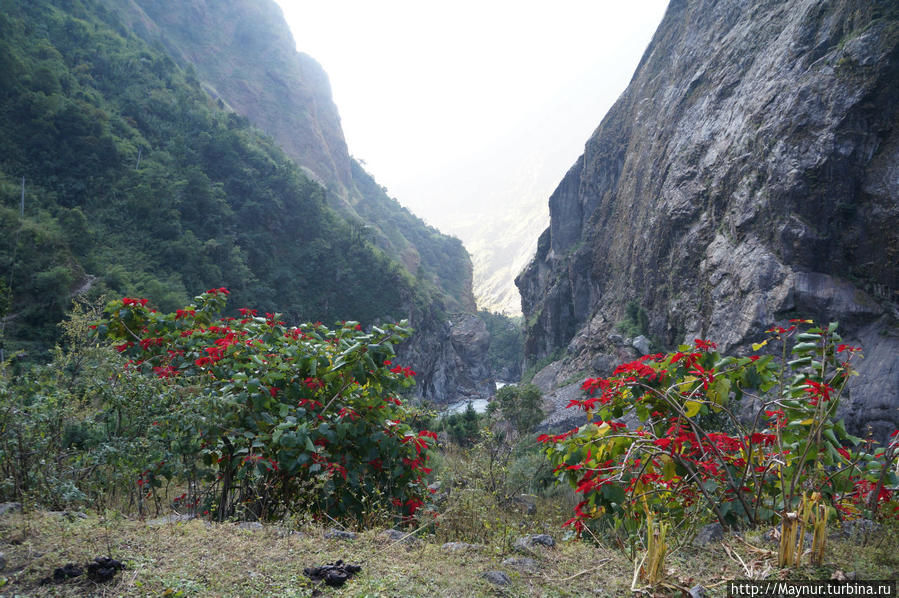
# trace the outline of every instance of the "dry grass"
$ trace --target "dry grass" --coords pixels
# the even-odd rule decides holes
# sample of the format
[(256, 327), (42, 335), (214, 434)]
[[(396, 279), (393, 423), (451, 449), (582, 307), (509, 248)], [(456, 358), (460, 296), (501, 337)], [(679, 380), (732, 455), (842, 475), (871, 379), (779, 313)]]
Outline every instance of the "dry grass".
[[(387, 539), (376, 529), (361, 533), (355, 541), (324, 538), (325, 528), (307, 526), (299, 536), (283, 528), (267, 527), (260, 531), (244, 530), (232, 524), (211, 524), (198, 520), (152, 527), (141, 521), (122, 518), (70, 518), (57, 514), (37, 511), (0, 517), (0, 548), (9, 562), (0, 576), (0, 596), (219, 596), (226, 597), (277, 596), (313, 596), (313, 589), (302, 569), (342, 559), (363, 566), (362, 572), (340, 589), (320, 588), (324, 596), (455, 597), (508, 596), (629, 596), (634, 567), (620, 552), (581, 541), (562, 541), (553, 549), (538, 549), (539, 571), (528, 574), (500, 564), (508, 555), (501, 540), (477, 552), (444, 552), (435, 538), (424, 537), (411, 547)], [(724, 596), (723, 580), (748, 578), (747, 571), (792, 579), (828, 579), (834, 570), (857, 571), (860, 579), (884, 579), (899, 576), (899, 557), (895, 552), (896, 529), (888, 529), (866, 546), (831, 541), (822, 567), (778, 571), (767, 566), (775, 555), (765, 558), (766, 545), (751, 533), (745, 542), (734, 539), (702, 549), (687, 547), (674, 551), (665, 562), (670, 573), (666, 588), (655, 595), (681, 595), (675, 587), (687, 588), (698, 583), (713, 587), (709, 595)], [(108, 554), (125, 562), (129, 567), (108, 584), (98, 585), (82, 577), (58, 584), (40, 585), (40, 580), (68, 562), (82, 563)], [(511, 579), (511, 586), (498, 589), (480, 576), (488, 570), (504, 570)]]

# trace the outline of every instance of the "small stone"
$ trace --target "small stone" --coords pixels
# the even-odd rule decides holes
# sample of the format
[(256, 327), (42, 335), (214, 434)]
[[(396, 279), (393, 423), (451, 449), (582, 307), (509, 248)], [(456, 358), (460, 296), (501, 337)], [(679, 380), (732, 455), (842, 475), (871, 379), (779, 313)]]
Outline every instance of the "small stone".
[(537, 563), (534, 559), (526, 557), (510, 557), (502, 561), (502, 565), (508, 567), (524, 571), (535, 571), (537, 568)]
[(8, 502), (4, 503), (0, 503), (0, 517), (9, 513), (18, 513), (22, 512), (22, 504), (18, 502)]
[(527, 515), (533, 515), (537, 513), (536, 503), (533, 497), (523, 494), (512, 499), (512, 502), (516, 505)]
[[(779, 544), (781, 537), (781, 526), (779, 525), (764, 533), (762, 537), (763, 540), (770, 543)], [(810, 546), (813, 542), (814, 537), (811, 532), (806, 532), (803, 540), (805, 546)]]
[(868, 540), (875, 534), (880, 531), (881, 527), (877, 522), (867, 519), (855, 519), (857, 520), (843, 521), (841, 527), (841, 533), (842, 537), (847, 538), (857, 543), (862, 543)]
[(276, 532), (279, 537), (286, 537), (301, 538), (306, 537), (304, 533), (300, 531), (296, 531), (286, 527), (278, 526), (274, 528)]
[(706, 598), (707, 594), (706, 589), (701, 585), (697, 585), (689, 589), (689, 598)]
[(394, 529), (388, 529), (381, 533), (382, 537), (394, 542), (401, 542), (405, 544), (413, 544), (417, 542), (417, 538), (414, 536), (402, 531)]
[(327, 539), (355, 540), (357, 536), (355, 533), (347, 531), (341, 530), (332, 529), (325, 533), (324, 537)]
[(492, 584), (503, 587), (511, 585), (511, 580), (507, 574), (501, 571), (488, 571), (484, 573), (483, 572), (482, 577)]
[(448, 552), (477, 551), (481, 550), (485, 547), (482, 545), (472, 544), (461, 542), (447, 542), (441, 546), (441, 550)]
[(173, 523), (186, 522), (196, 518), (196, 515), (184, 514), (179, 514), (175, 513), (147, 521), (147, 525), (152, 526), (160, 526)]
[(724, 538), (723, 528), (720, 523), (716, 522), (704, 526), (700, 529), (696, 536), (693, 540), (692, 545), (696, 547), (703, 547), (712, 542), (720, 541)]
[(534, 546), (539, 545), (551, 548), (555, 546), (555, 542), (553, 538), (546, 534), (525, 536), (517, 540), (513, 545), (513, 550), (527, 554), (535, 554)]
[(83, 520), (88, 518), (87, 514), (81, 511), (66, 511), (62, 514), (69, 520), (74, 522), (77, 519), (81, 519)]
[(3, 571), (6, 567), (8, 563), (8, 562), (4, 554), (5, 553), (0, 552), (0, 571)]
[(259, 522), (239, 522), (237, 525), (238, 528), (251, 531), (260, 531), (264, 529), (264, 525)]
[(641, 355), (647, 355), (650, 351), (650, 340), (643, 335), (639, 335), (631, 342), (631, 346), (638, 350)]

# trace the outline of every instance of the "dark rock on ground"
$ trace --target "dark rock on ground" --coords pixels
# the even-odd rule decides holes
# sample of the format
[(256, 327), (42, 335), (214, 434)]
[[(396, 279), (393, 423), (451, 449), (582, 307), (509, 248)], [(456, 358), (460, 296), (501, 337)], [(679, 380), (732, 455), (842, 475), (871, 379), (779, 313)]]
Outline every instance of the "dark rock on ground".
[(505, 572), (499, 571), (488, 571), (482, 574), (482, 577), (492, 584), (503, 587), (511, 585), (511, 580)]
[(355, 540), (357, 536), (354, 532), (333, 529), (325, 533), (324, 537), (328, 539)]
[(5, 553), (0, 552), (0, 572), (2, 572), (6, 567), (8, 563), (8, 562), (4, 554)]
[(60, 583), (68, 579), (78, 577), (83, 574), (83, 570), (77, 565), (73, 563), (70, 563), (55, 569), (52, 576), (41, 579), (40, 584), (45, 585), (51, 583)]
[(701, 528), (692, 542), (693, 546), (703, 547), (712, 542), (716, 542), (722, 540), (724, 536), (724, 530), (720, 523), (715, 523), (707, 524)]
[(324, 581), (326, 585), (336, 587), (342, 586), (346, 581), (361, 570), (361, 566), (344, 563), (341, 559), (334, 563), (317, 567), (305, 568), (303, 573), (315, 583)]
[(83, 570), (79, 566), (72, 563), (70, 563), (54, 570), (53, 576), (53, 580), (57, 582), (70, 578), (81, 576), (83, 574)]
[(22, 512), (22, 507), (21, 503), (17, 502), (8, 502), (4, 503), (0, 503), (0, 517), (9, 513), (17, 513)]
[(86, 566), (88, 578), (96, 582), (105, 582), (111, 580), (119, 570), (126, 569), (125, 565), (119, 561), (108, 557), (97, 557), (94, 561)]
[(118, 571), (126, 568), (126, 566), (118, 560), (107, 557), (97, 557), (93, 561), (86, 564), (83, 568), (73, 563), (66, 564), (62, 567), (56, 568), (52, 576), (43, 578), (40, 582), (43, 585), (51, 583), (60, 583), (83, 575), (86, 569), (88, 578), (93, 581), (100, 583), (108, 581), (113, 578)]

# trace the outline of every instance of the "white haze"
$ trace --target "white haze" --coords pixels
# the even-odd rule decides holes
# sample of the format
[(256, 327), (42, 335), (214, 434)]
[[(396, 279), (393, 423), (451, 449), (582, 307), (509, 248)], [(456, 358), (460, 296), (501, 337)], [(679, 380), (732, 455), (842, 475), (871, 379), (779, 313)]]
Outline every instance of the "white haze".
[[(477, 279), (479, 252), (489, 251), (490, 239), (482, 224), (506, 214), (533, 222), (518, 234), (535, 235), (547, 223), (546, 201), (610, 106), (625, 88), (665, 10), (667, 0), (633, 0), (625, 2), (574, 0), (545, 1), (467, 0), (445, 3), (416, 0), (278, 0), (300, 50), (314, 57), (328, 73), (349, 149), (393, 196), (431, 224), (464, 240), (475, 260)], [(537, 237), (521, 240), (518, 252), (532, 250)], [(509, 269), (519, 268), (523, 261), (494, 255), (492, 259), (510, 259)]]

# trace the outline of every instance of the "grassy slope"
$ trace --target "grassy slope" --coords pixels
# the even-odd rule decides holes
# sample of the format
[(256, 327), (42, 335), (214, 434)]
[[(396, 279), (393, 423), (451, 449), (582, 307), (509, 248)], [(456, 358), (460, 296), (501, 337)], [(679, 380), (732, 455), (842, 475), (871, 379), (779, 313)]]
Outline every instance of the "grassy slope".
[[(325, 540), (323, 527), (304, 525), (301, 536), (273, 526), (259, 531), (243, 530), (230, 523), (210, 524), (197, 520), (154, 527), (131, 519), (68, 518), (59, 514), (34, 511), (0, 518), (0, 546), (9, 562), (2, 575), (8, 580), (0, 596), (122, 596), (311, 596), (312, 588), (302, 569), (340, 560), (363, 565), (363, 571), (340, 589), (321, 588), (326, 596), (628, 596), (633, 568), (620, 551), (579, 541), (560, 542), (556, 549), (540, 549), (535, 557), (540, 569), (530, 575), (500, 564), (509, 554), (509, 538), (497, 537), (481, 551), (449, 553), (441, 550), (440, 532), (410, 547), (388, 540), (377, 528), (361, 533), (355, 541)], [(843, 540), (830, 542), (825, 565), (821, 569), (803, 568), (778, 573), (757, 534), (746, 536), (763, 550), (754, 550), (734, 538), (725, 542), (755, 573), (767, 571), (767, 579), (828, 579), (836, 569), (857, 572), (860, 579), (887, 579), (899, 576), (899, 558), (894, 551), (898, 530), (894, 525), (862, 547)], [(744, 568), (728, 554), (720, 543), (705, 549), (683, 548), (668, 559), (671, 585), (688, 587), (701, 582), (714, 597), (726, 594), (723, 580), (748, 578)], [(82, 563), (108, 552), (129, 566), (111, 582), (101, 586), (82, 578), (56, 585), (38, 585), (39, 580), (67, 562)], [(483, 571), (503, 570), (511, 577), (512, 585), (502, 590), (481, 579)], [(522, 533), (543, 531), (539, 519), (522, 517)], [(670, 588), (659, 595), (680, 595)]]

